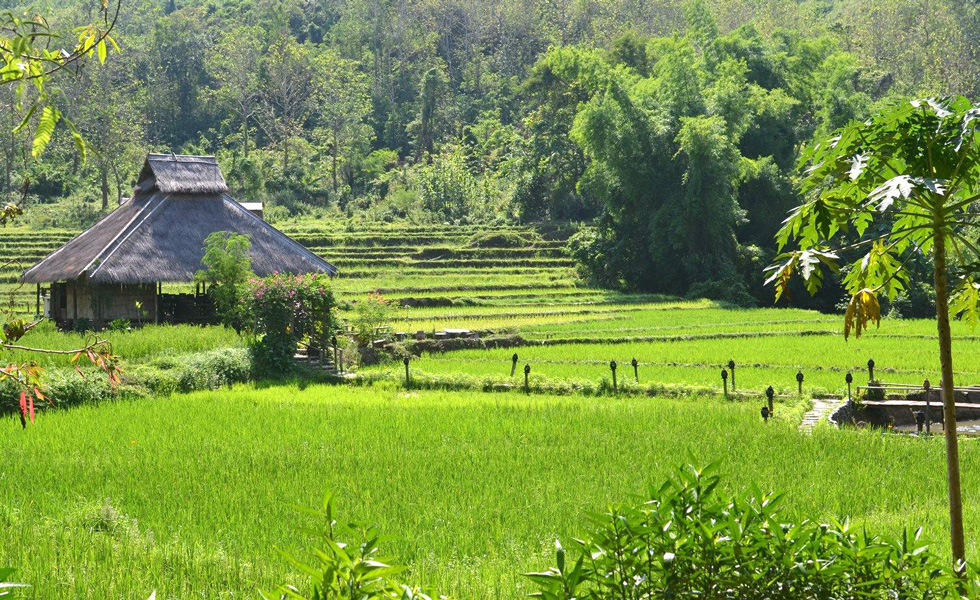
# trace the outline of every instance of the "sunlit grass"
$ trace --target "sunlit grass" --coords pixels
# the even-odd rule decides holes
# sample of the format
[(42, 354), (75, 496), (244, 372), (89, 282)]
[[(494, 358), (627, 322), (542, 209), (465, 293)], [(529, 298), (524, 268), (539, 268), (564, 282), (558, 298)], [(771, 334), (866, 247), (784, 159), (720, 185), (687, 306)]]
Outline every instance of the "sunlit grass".
[[(0, 451), (5, 456), (4, 484), (0, 490), (0, 562), (21, 566), (21, 578), (35, 585), (30, 599), (139, 598), (158, 588), (158, 598), (251, 597), (256, 586), (297, 580), (274, 549), (301, 550), (301, 537), (290, 528), (304, 522), (287, 504), (315, 505), (327, 488), (337, 494), (343, 517), (379, 525), (382, 531), (402, 538), (388, 548), (413, 566), (409, 578), (461, 599), (520, 598), (530, 590), (518, 574), (552, 564), (553, 539), (582, 533), (583, 513), (646, 491), (684, 461), (720, 461), (728, 490), (743, 490), (755, 482), (764, 489), (786, 489), (791, 512), (813, 518), (850, 517), (876, 531), (895, 533), (900, 525), (924, 525), (928, 536), (941, 539), (945, 529), (942, 441), (818, 429), (815, 436), (800, 436), (793, 421), (760, 422), (755, 404), (700, 398), (685, 400), (524, 396), (513, 394), (405, 392), (391, 389), (312, 386), (304, 390), (289, 386), (258, 390), (247, 388), (139, 402), (124, 402), (41, 415), (37, 425), (23, 432), (11, 422), (0, 423)], [(980, 455), (972, 443), (963, 444), (964, 493), (968, 496), (980, 487)], [(967, 504), (968, 540), (980, 536), (980, 506)], [(106, 501), (120, 514), (106, 517)]]

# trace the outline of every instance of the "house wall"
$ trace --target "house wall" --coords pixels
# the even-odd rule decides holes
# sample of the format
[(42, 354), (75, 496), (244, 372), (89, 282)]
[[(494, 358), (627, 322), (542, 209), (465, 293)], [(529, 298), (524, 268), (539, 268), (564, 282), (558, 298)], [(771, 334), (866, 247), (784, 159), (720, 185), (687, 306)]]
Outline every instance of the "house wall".
[[(64, 321), (74, 321), (78, 319), (88, 319), (95, 324), (106, 323), (118, 318), (127, 319), (131, 321), (153, 321), (155, 314), (156, 284), (91, 284), (85, 278), (64, 283), (64, 303), (58, 302), (58, 292), (54, 289), (50, 295), (52, 299), (51, 318)], [(137, 308), (137, 302), (141, 303), (141, 308)]]

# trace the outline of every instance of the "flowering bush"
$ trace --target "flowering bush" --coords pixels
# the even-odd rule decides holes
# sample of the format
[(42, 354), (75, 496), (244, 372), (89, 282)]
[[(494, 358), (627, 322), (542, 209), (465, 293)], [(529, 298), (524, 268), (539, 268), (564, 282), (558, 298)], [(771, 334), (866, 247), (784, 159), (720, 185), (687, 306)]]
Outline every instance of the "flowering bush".
[(336, 329), (334, 312), (335, 304), (328, 277), (322, 274), (310, 274), (299, 276), (276, 273), (267, 278), (250, 278), (239, 300), (244, 327), (258, 376), (278, 375), (289, 372), (293, 366), (292, 359), (299, 340), (307, 338), (311, 345), (321, 348), (326, 347), (326, 341)]

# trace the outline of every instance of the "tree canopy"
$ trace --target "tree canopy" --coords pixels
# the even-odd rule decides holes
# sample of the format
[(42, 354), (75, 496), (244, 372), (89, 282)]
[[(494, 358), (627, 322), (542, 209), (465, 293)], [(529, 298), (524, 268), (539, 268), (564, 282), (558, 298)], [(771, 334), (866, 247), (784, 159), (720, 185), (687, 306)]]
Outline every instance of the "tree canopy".
[[(980, 8), (951, 0), (923, 5), (912, 0), (765, 0), (658, 0), (637, 5), (620, 0), (546, 3), (460, 0), (343, 0), (339, 2), (212, 0), (127, 0), (109, 39), (94, 4), (50, 1), (43, 27), (61, 40), (78, 40), (75, 25), (96, 20), (101, 25), (83, 30), (81, 50), (100, 60), (118, 45), (124, 50), (102, 69), (77, 66), (45, 103), (30, 111), (40, 93), (30, 87), (0, 93), (0, 119), (12, 126), (0, 143), (4, 200), (22, 203), (27, 223), (76, 227), (109, 211), (132, 184), (146, 151), (215, 154), (239, 197), (265, 202), (270, 220), (297, 214), (370, 220), (485, 222), (562, 220), (594, 224), (577, 239), (575, 248), (591, 278), (622, 287), (676, 293), (699, 293), (762, 303), (760, 267), (772, 259), (769, 242), (799, 190), (794, 168), (799, 147), (896, 98), (954, 93), (980, 94)], [(62, 122), (105, 151), (88, 162), (70, 136), (48, 138), (52, 122)], [(832, 284), (823, 295), (812, 302), (827, 308), (838, 302), (841, 288)], [(441, 186), (464, 199), (432, 201), (431, 191)], [(33, 157), (46, 144), (52, 160), (40, 162)], [(25, 12), (21, 23), (33, 23), (33, 13)]]

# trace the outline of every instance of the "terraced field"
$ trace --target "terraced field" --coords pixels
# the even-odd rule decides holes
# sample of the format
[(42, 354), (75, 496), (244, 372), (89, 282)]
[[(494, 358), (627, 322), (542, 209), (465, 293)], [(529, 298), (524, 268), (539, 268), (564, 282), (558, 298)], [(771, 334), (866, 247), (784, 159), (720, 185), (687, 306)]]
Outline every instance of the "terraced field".
[[(721, 391), (720, 370), (731, 359), (737, 363), (737, 390), (757, 394), (770, 385), (785, 394), (796, 394), (796, 371), (804, 371), (806, 394), (844, 394), (844, 373), (854, 371), (861, 382), (868, 358), (875, 358), (882, 378), (896, 382), (920, 384), (924, 379), (939, 380), (932, 321), (886, 320), (881, 329), (846, 343), (841, 335), (842, 317), (794, 309), (733, 309), (711, 301), (624, 294), (583, 286), (565, 249), (569, 228), (498, 227), (489, 232), (478, 227), (414, 226), (349, 230), (320, 223), (298, 223), (283, 228), (290, 236), (338, 266), (341, 273), (334, 286), (345, 307), (375, 290), (403, 307), (394, 311), (391, 324), (394, 332), (433, 334), (450, 327), (478, 332), (482, 340), (510, 335), (505, 347), (424, 354), (414, 362), (413, 372), (418, 379), (480, 388), (523, 386), (522, 370), (510, 377), (512, 354), (518, 353), (521, 365), (531, 364), (530, 384), (545, 389), (571, 385), (577, 389), (608, 388), (611, 382), (610, 360), (618, 361), (618, 384), (652, 394), (668, 390), (712, 392)], [(71, 237), (71, 232), (0, 229), (0, 249), (26, 267)], [(953, 323), (957, 357), (973, 356), (980, 350), (980, 337), (961, 323)], [(361, 370), (368, 378), (400, 380), (405, 376), (401, 364), (382, 364)], [(980, 367), (973, 362), (960, 362), (959, 383), (980, 383)], [(20, 310), (33, 312), (33, 288), (12, 292)], [(0, 273), (5, 291), (11, 291), (19, 268), (8, 266)], [(638, 382), (629, 363), (636, 358)]]
[[(35, 586), (27, 598), (145, 597), (156, 588), (159, 598), (252, 597), (255, 588), (300, 580), (273, 550), (305, 551), (291, 527), (305, 524), (287, 506), (315, 504), (325, 488), (337, 494), (345, 514), (400, 537), (391, 547), (410, 567), (407, 578), (464, 600), (525, 597), (531, 588), (518, 574), (551, 565), (555, 538), (569, 539), (581, 533), (581, 515), (659, 484), (665, 472), (686, 460), (719, 463), (734, 493), (756, 484), (765, 489), (787, 489), (790, 511), (813, 518), (849, 518), (876, 533), (923, 525), (929, 538), (942, 540), (946, 525), (942, 439), (872, 434), (819, 427), (809, 436), (797, 431), (811, 395), (844, 394), (847, 370), (864, 382), (867, 359), (874, 358), (880, 378), (898, 382), (939, 381), (933, 322), (886, 319), (878, 331), (844, 342), (841, 317), (792, 308), (736, 309), (715, 302), (618, 293), (584, 286), (564, 250), (568, 230), (497, 227), (495, 242), (474, 227), (386, 228), (326, 233), (324, 224), (296, 224), (286, 232), (341, 268), (334, 287), (346, 310), (374, 290), (393, 300), (392, 331), (410, 334), (460, 328), (479, 334), (480, 340), (453, 341), (460, 349), (422, 353), (410, 362), (413, 390), (404, 389), (404, 368), (400, 362), (361, 367), (358, 385), (255, 385), (52, 412), (24, 432), (13, 417), (0, 432), (0, 449), (9, 462), (0, 503), (0, 564), (19, 565), (19, 575)], [(195, 351), (242, 343), (230, 330), (151, 326), (109, 336), (131, 364), (163, 353)], [(31, 263), (66, 240), (71, 233), (0, 230), (4, 256)], [(980, 382), (980, 334), (956, 321), (954, 331), (958, 383)], [(964, 490), (973, 494), (980, 476), (975, 442), (963, 446)], [(775, 419), (763, 425), (756, 404), (768, 384), (779, 390)], [(736, 364), (737, 403), (721, 398), (720, 370), (732, 359)], [(72, 336), (44, 327), (30, 334), (46, 347), (72, 346)], [(525, 365), (534, 394), (491, 394), (479, 390), (521, 389)], [(618, 388), (637, 395), (612, 397), (610, 360), (618, 361)], [(977, 539), (977, 506), (966, 506), (970, 541)], [(23, 311), (33, 311), (33, 288), (16, 293)], [(19, 270), (7, 267), (0, 291), (10, 291)], [(805, 374), (803, 396), (796, 394), (797, 370)], [(513, 353), (519, 357), (515, 376), (510, 375)], [(44, 366), (66, 367), (53, 357)]]

